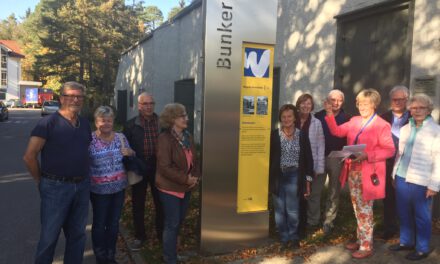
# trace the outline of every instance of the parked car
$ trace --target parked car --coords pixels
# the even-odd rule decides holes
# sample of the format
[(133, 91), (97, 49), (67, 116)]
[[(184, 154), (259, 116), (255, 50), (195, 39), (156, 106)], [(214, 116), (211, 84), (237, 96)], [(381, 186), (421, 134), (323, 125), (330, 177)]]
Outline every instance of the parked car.
[(7, 101), (6, 102), (6, 106), (12, 108), (23, 108), (24, 106), (20, 100), (18, 99), (11, 99)]
[(42, 116), (46, 115), (51, 114), (59, 110), (60, 105), (58, 101), (51, 100), (49, 101), (44, 101), (42, 107), (41, 114)]
[(9, 118), (9, 114), (8, 109), (3, 101), (0, 101), (0, 121), (3, 121), (8, 119)]

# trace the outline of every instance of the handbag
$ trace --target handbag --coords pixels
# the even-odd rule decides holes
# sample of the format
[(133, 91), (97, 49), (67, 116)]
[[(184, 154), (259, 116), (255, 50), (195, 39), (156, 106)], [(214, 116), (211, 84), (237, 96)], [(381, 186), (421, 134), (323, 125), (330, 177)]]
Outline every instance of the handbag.
[[(142, 181), (145, 170), (146, 170), (145, 165), (142, 160), (138, 158), (135, 156), (123, 156), (122, 162), (127, 176), (129, 185), (133, 185), (138, 183)], [(126, 148), (125, 143), (121, 135), (118, 134), (119, 139), (121, 143), (121, 148)]]

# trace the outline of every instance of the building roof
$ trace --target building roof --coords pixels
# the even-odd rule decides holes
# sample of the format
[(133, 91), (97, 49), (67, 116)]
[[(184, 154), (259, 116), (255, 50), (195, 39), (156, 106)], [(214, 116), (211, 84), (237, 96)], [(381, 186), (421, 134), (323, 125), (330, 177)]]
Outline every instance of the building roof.
[(128, 48), (122, 52), (122, 55), (124, 55), (146, 41), (153, 37), (154, 33), (155, 32), (171, 25), (177, 20), (179, 20), (187, 15), (193, 10), (201, 6), (202, 4), (202, 0), (194, 0), (189, 5), (185, 7), (181, 10), (173, 17), (169, 20), (168, 20), (163, 23), (158, 27), (152, 31), (148, 33), (138, 41)]
[(17, 42), (13, 40), (0, 40), (0, 45), (1, 45), (8, 49), (9, 56), (16, 57), (24, 58), (25, 57), (24, 54), (22, 54), (21, 50)]

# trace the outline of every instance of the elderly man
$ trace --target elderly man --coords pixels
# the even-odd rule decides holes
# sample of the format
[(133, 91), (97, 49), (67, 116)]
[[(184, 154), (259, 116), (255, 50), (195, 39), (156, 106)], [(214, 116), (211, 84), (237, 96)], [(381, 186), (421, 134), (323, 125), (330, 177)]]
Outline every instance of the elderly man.
[(123, 132), (132, 148), (136, 153), (137, 158), (144, 160), (147, 170), (142, 181), (132, 186), (132, 201), (133, 221), (135, 232), (135, 240), (130, 247), (133, 250), (140, 250), (146, 239), (144, 210), (145, 211), (146, 192), (149, 184), (151, 191), (155, 208), (155, 222), (157, 239), (162, 240), (163, 222), (163, 212), (159, 197), (159, 193), (155, 185), (156, 159), (156, 153), (157, 141), (159, 130), (158, 116), (154, 111), (155, 102), (153, 96), (145, 92), (138, 95), (138, 107), (139, 115), (128, 121), (123, 130)]
[[(87, 119), (79, 116), (84, 100), (84, 86), (75, 82), (67, 82), (62, 87), (60, 93), (61, 107), (59, 111), (41, 119), (31, 133), (31, 137), (23, 159), (30, 173), (37, 183), (40, 192), (41, 202), (40, 214), (41, 220), (41, 228), (40, 237), (37, 249), (35, 263), (52, 263), (55, 249), (59, 235), (62, 228), (66, 239), (66, 243), (64, 255), (64, 263), (78, 264), (82, 262), (86, 238), (85, 229), (87, 221), (90, 188), (88, 147), (91, 141), (91, 129)], [(41, 152), (41, 165), (38, 161), (38, 156)]]
[[(337, 215), (339, 204), (340, 185), (339, 181), (339, 177), (342, 165), (340, 159), (327, 157), (333, 151), (340, 151), (346, 143), (346, 138), (341, 138), (333, 136), (330, 131), (326, 121), (325, 122), (326, 111), (323, 110), (315, 114), (315, 117), (321, 121), (325, 139), (325, 168), (324, 177), (318, 177), (314, 180), (320, 181), (320, 183), (314, 183), (314, 186), (318, 186), (322, 190), (326, 180), (326, 174), (329, 178), (329, 187), (328, 199), (326, 205), (325, 216), (323, 228), (325, 234), (329, 234), (333, 228), (333, 222)], [(330, 91), (327, 97), (327, 101), (331, 102), (332, 107), (332, 111), (338, 125), (340, 125), (350, 120), (351, 116), (344, 112), (342, 108), (344, 101), (344, 96), (343, 92), (337, 89), (335, 89)]]
[[(406, 107), (409, 95), (409, 91), (407, 87), (399, 85), (392, 88), (389, 93), (390, 99), (390, 110), (381, 115), (382, 118), (391, 124), (391, 131), (394, 144), (397, 152), (399, 144), (400, 130), (403, 126), (407, 124), (409, 119), (411, 116)], [(395, 236), (398, 231), (398, 225), (396, 216), (397, 214), (396, 210), (395, 191), (392, 185), (392, 172), (395, 160), (395, 156), (394, 156), (386, 161), (386, 194), (384, 201), (383, 215), (384, 227), (383, 239), (387, 240)]]

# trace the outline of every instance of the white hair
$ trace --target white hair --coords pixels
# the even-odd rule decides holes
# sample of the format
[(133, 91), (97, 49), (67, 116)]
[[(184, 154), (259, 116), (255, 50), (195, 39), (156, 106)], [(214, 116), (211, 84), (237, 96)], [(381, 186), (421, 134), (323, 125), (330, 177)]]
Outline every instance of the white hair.
[(328, 93), (327, 98), (329, 98), (333, 95), (338, 95), (343, 99), (341, 100), (345, 101), (345, 97), (343, 92), (341, 90), (337, 89), (333, 89)]
[(148, 96), (154, 99), (152, 95), (150, 93), (146, 92), (143, 92), (139, 94), (137, 100), (138, 98), (138, 102), (139, 101), (141, 97), (147, 97)]
[(389, 95), (391, 97), (393, 93), (397, 92), (398, 91), (402, 91), (405, 95), (407, 99), (409, 96), (409, 90), (406, 86), (402, 85), (397, 85), (395, 86), (390, 90)]

